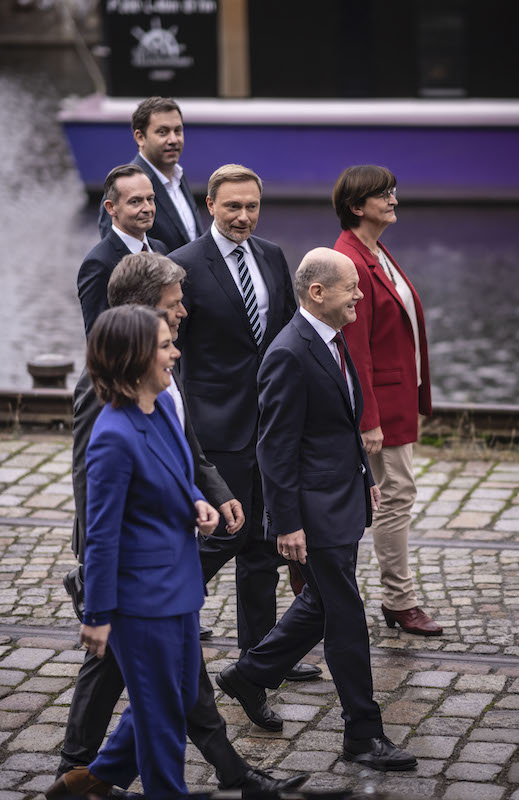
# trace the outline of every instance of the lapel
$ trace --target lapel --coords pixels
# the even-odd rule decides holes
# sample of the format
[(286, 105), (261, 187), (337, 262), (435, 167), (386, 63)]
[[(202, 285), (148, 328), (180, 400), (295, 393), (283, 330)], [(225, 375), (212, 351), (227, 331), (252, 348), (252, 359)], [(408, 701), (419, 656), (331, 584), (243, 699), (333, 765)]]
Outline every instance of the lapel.
[(116, 260), (114, 266), (121, 260), (123, 256), (128, 254), (131, 252), (124, 243), (122, 239), (110, 228), (110, 229), (106, 237), (107, 242), (108, 242), (115, 252), (115, 256)]
[[(402, 300), (393, 283), (384, 270), (376, 257), (361, 241), (352, 231), (343, 231), (341, 235), (345, 242), (357, 250), (380, 283), (385, 287), (399, 304), (407, 315), (407, 312)], [(379, 246), (393, 266), (402, 274), (400, 269), (394, 263), (387, 250), (378, 242)]]
[(215, 242), (210, 229), (200, 238), (203, 243), (206, 256), (209, 268), (220, 285), (226, 294), (229, 300), (241, 319), (244, 329), (256, 349), (256, 344), (245, 308), (243, 299), (229, 270)]
[(154, 171), (139, 154), (134, 158), (134, 162), (143, 169), (151, 180), (155, 194), (156, 204), (160, 206), (165, 215), (169, 218), (170, 222), (178, 229), (186, 243), (190, 241), (187, 231), (175, 206), (163, 185)]
[(194, 217), (197, 235), (200, 236), (203, 232), (200, 216), (194, 198), (192, 194), (185, 175), (183, 175), (180, 182), (180, 187), (183, 194), (186, 200), (190, 207)]
[[(134, 426), (143, 436), (146, 444), (149, 449), (178, 483), (192, 503), (192, 495), (190, 483), (193, 479), (193, 471), (192, 460), (178, 419), (174, 411), (173, 400), (163, 392), (157, 398), (156, 402), (163, 413), (174, 435), (180, 451), (179, 456), (169, 449), (165, 444), (154, 425), (140, 410), (135, 404), (122, 408)], [(188, 467), (188, 477), (185, 469), (186, 463)]]
[[(311, 354), (334, 382), (340, 390), (343, 397), (350, 417), (354, 419), (347, 382), (343, 375), (341, 370), (324, 341), (307, 320), (298, 312), (296, 312), (293, 321), (302, 337), (308, 341), (309, 345), (309, 350)], [(348, 367), (353, 366), (348, 353)]]

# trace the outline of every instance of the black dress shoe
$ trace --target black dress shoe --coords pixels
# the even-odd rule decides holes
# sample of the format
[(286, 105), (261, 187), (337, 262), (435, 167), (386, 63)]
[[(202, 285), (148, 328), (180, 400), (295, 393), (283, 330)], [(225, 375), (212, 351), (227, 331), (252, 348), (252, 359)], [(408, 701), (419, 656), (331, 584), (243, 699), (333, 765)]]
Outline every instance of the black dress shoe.
[(343, 753), (345, 760), (357, 762), (376, 770), (387, 771), (410, 770), (417, 766), (417, 759), (410, 753), (395, 745), (383, 734), (380, 738), (356, 739), (349, 739), (345, 737)]
[(283, 719), (268, 706), (264, 688), (250, 682), (242, 677), (236, 665), (230, 665), (216, 676), (216, 683), (227, 695), (239, 701), (250, 720), (260, 727), (270, 731), (282, 731)]
[(249, 768), (239, 783), (229, 786), (220, 783), (218, 789), (241, 789), (243, 795), (264, 792), (268, 793), (289, 791), (299, 788), (308, 779), (309, 774), (299, 773), (290, 778), (282, 779), (276, 779), (264, 771), (257, 769)]
[(212, 637), (213, 631), (211, 628), (206, 626), (200, 625), (200, 640), (206, 640)]
[(74, 611), (80, 622), (82, 622), (85, 608), (84, 601), (84, 592), (83, 569), (82, 565), (78, 565), (71, 570), (63, 579), (63, 584), (66, 591), (70, 596)]
[(317, 679), (322, 673), (322, 669), (316, 665), (300, 662), (293, 667), (284, 678), (289, 681), (303, 681)]

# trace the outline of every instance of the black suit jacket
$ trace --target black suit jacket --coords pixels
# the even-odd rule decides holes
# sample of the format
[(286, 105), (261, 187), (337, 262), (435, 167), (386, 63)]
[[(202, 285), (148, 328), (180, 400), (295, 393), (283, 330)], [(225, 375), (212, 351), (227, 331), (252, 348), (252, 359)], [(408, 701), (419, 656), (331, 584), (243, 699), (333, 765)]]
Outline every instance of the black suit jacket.
[(182, 324), (178, 343), (182, 353), (180, 367), (194, 427), (203, 449), (207, 451), (238, 451), (249, 445), (255, 435), (258, 415), (257, 400), (257, 372), (263, 355), (268, 345), (291, 317), (296, 307), (291, 280), (285, 258), (279, 246), (257, 237), (250, 237), (249, 242), (268, 290), (269, 302), (266, 331), (259, 348), (256, 344), (240, 293), (209, 229), (203, 236), (169, 255), (187, 270), (187, 277), (183, 284), (184, 302), (189, 315)]
[[(80, 563), (84, 563), (84, 552), (86, 529), (86, 483), (85, 454), (94, 423), (102, 408), (96, 396), (86, 368), (84, 368), (74, 391), (73, 442), (73, 455), (72, 472), (76, 513), (73, 532), (72, 548)], [(185, 417), (185, 435), (193, 456), (195, 475), (195, 483), (212, 505), (217, 508), (223, 503), (231, 499), (233, 495), (214, 465), (206, 459), (194, 431), (186, 401), (184, 390), (176, 367), (172, 374), (180, 391), (184, 405)]]
[(346, 381), (326, 344), (309, 323), (298, 311), (268, 349), (258, 375), (260, 416), (257, 452), (262, 481), (270, 535), (274, 537), (304, 528), (308, 548), (322, 548), (354, 543), (362, 537), (365, 527), (371, 524), (370, 486), (373, 482), (359, 429), (363, 407), (361, 385), (346, 346), (346, 361), (353, 380), (355, 400), (355, 415), (352, 410)]
[[(130, 252), (120, 237), (111, 228), (106, 235), (87, 255), (80, 268), (77, 281), (79, 297), (81, 304), (86, 334), (88, 335), (94, 322), (101, 312), (108, 308), (107, 291), (108, 282), (113, 271), (122, 258)], [(168, 251), (162, 242), (148, 237), (148, 241), (152, 250), (164, 254)]]
[[(164, 243), (169, 251), (180, 247), (190, 241), (183, 222), (175, 206), (163, 185), (151, 167), (138, 153), (131, 163), (140, 166), (151, 180), (155, 194), (156, 212), (154, 224), (148, 234)], [(193, 213), (195, 220), (197, 235), (201, 235), (203, 228), (192, 192), (184, 175), (181, 180), (180, 187)], [(105, 237), (111, 226), (111, 219), (104, 207), (104, 195), (101, 202), (98, 223), (101, 237)]]

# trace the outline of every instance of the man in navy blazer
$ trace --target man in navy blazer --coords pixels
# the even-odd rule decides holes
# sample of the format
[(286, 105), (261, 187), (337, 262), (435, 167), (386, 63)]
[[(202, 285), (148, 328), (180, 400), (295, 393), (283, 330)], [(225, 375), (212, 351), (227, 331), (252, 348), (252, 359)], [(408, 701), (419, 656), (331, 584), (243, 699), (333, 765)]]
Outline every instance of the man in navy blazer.
[[(291, 280), (285, 258), (279, 246), (252, 235), (259, 217), (262, 184), (258, 175), (244, 166), (232, 164), (220, 167), (209, 179), (207, 207), (214, 220), (212, 227), (197, 240), (171, 253), (169, 257), (185, 268), (184, 303), (189, 314), (180, 331), (181, 371), (194, 428), (203, 450), (244, 507), (246, 523), (242, 531), (232, 538), (221, 527), (203, 545), (204, 580), (209, 581), (224, 563), (236, 555), (238, 642), (243, 651), (258, 643), (275, 623), (279, 557), (270, 543), (265, 542), (263, 527), (263, 500), (255, 452), (258, 416), (256, 377), (266, 348), (294, 313), (295, 303)], [(298, 665), (295, 671), (285, 677), (291, 679), (313, 678), (322, 670), (312, 665)]]
[[(132, 117), (132, 131), (139, 150), (132, 163), (143, 169), (150, 179), (155, 193), (156, 216), (149, 234), (165, 244), (168, 252), (193, 240), (202, 233), (202, 226), (195, 202), (179, 161), (184, 145), (184, 134), (182, 114), (178, 105), (173, 99), (155, 96), (148, 98), (139, 104)], [(103, 238), (110, 230), (110, 218), (104, 205), (104, 196), (99, 215), (99, 229)]]
[(155, 196), (151, 182), (140, 166), (130, 165), (122, 165), (114, 168), (108, 175), (104, 185), (106, 198), (104, 204), (112, 226), (103, 238), (88, 254), (80, 267), (77, 283), (87, 337), (93, 324), (101, 312), (108, 308), (107, 288), (110, 277), (115, 267), (126, 254), (144, 251), (151, 251), (163, 254), (167, 252), (166, 246), (160, 241), (147, 237), (147, 233), (152, 226), (155, 216)]
[(379, 705), (374, 701), (367, 624), (355, 577), (358, 543), (371, 519), (372, 502), (376, 508), (381, 495), (372, 478), (359, 429), (362, 412), (362, 392), (356, 371), (349, 355), (341, 328), (356, 319), (355, 305), (363, 296), (358, 287), (358, 275), (352, 260), (328, 248), (317, 248), (306, 255), (296, 273), (295, 284), (301, 305), (291, 321), (269, 347), (258, 374), (260, 415), (257, 456), (262, 478), (269, 532), (283, 558), (299, 562), (307, 583), (275, 628), (236, 664), (228, 667), (217, 677), (217, 682), (228, 695), (238, 698), (252, 720), (268, 729), (280, 730), (283, 720), (268, 707), (263, 687), (277, 688), (288, 670), (324, 637), (325, 656), (341, 701), (345, 723), (344, 758), (382, 770), (410, 769), (417, 764), (414, 756), (398, 748), (384, 736)]

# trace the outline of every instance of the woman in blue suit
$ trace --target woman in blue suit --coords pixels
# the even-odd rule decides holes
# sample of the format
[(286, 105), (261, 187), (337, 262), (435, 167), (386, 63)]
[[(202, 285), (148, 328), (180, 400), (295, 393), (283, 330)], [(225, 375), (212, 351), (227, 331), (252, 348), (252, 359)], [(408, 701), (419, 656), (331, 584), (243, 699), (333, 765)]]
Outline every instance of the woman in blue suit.
[(161, 800), (187, 791), (183, 775), (186, 740), (185, 715), (197, 697), (200, 650), (198, 616), (204, 597), (202, 573), (196, 543), (195, 526), (206, 536), (214, 531), (219, 516), (194, 484), (192, 457), (169, 394), (164, 391), (170, 384), (171, 370), (180, 353), (173, 344), (165, 314), (137, 306), (123, 306), (105, 311), (96, 321), (88, 342), (87, 363), (96, 392), (105, 405), (94, 426), (86, 456), (87, 474), (87, 532), (85, 566), (85, 613), (80, 638), (90, 651), (103, 658), (108, 637), (127, 686), (130, 703), (104, 748), (89, 767), (78, 767), (64, 775), (45, 793), (47, 798), (90, 794), (107, 795), (113, 784), (126, 788), (140, 773), (146, 797)]

